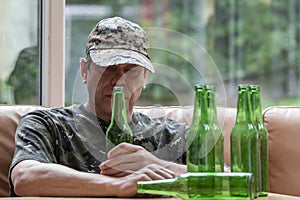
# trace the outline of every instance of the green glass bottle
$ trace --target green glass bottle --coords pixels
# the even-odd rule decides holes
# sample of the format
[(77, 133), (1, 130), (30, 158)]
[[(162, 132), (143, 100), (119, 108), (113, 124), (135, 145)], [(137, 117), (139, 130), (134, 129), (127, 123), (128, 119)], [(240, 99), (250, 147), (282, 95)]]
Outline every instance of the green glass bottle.
[[(200, 108), (201, 103), (202, 93), (206, 86), (202, 85), (195, 85), (194, 88), (194, 107), (193, 120), (188, 132), (187, 139), (187, 171), (190, 172), (199, 172), (199, 170), (198, 166), (200, 165), (200, 161), (198, 156), (200, 147), (199, 134), (198, 129), (199, 131), (199, 123), (201, 120), (201, 106)], [(197, 191), (194, 191), (190, 193), (190, 198), (195, 197), (194, 194), (197, 194)], [(193, 184), (198, 185), (198, 189), (199, 187), (200, 189), (201, 185), (199, 182)]]
[(215, 140), (215, 172), (223, 172), (224, 170), (224, 135), (219, 125), (218, 121), (216, 104), (215, 93), (215, 89), (213, 85), (206, 85), (208, 103), (209, 117), (210, 121), (214, 134)]
[[(257, 159), (258, 151), (257, 147), (258, 139), (258, 134), (256, 129), (252, 121), (250, 99), (250, 89), (248, 85), (239, 85), (238, 89), (238, 93), (237, 112), (236, 121), (231, 133), (230, 139), (231, 155), (231, 172), (248, 172), (253, 173), (253, 181), (254, 186), (253, 193), (254, 197), (257, 197), (257, 183), (256, 185), (257, 177)], [(242, 183), (235, 181), (230, 181), (230, 191), (233, 196), (243, 196), (244, 194), (232, 189), (237, 187), (235, 186)]]
[(261, 104), (260, 95), (260, 89), (259, 85), (250, 85), (251, 91), (251, 105), (252, 105), (254, 125), (255, 125), (258, 132), (258, 182), (257, 180), (258, 188), (258, 196), (267, 196), (269, 192), (268, 175), (268, 133), (267, 129), (264, 124), (262, 116)]
[(188, 146), (187, 147), (187, 171), (190, 172), (199, 172), (199, 168), (198, 167), (200, 163), (199, 162), (198, 154), (200, 147), (198, 146), (200, 146), (198, 138), (199, 138), (198, 133), (199, 123), (201, 119), (201, 107), (200, 109), (201, 102), (201, 98), (202, 92), (205, 88), (205, 86), (203, 85), (195, 85), (194, 88), (194, 107), (193, 120), (188, 132), (187, 141)]
[[(188, 139), (187, 160), (188, 172), (215, 172), (215, 154), (214, 149), (215, 141), (213, 131), (210, 125), (208, 115), (207, 92), (204, 85), (195, 85), (195, 100), (194, 115), (192, 124), (188, 134)], [(206, 181), (200, 182), (194, 182), (188, 183), (194, 185), (199, 185), (194, 189), (205, 188), (214, 188), (215, 186), (213, 177), (207, 177)], [(190, 195), (191, 198), (198, 198), (193, 194), (200, 194), (203, 196), (211, 196), (215, 190), (210, 191), (206, 190), (201, 193), (198, 191), (192, 191)], [(188, 181), (194, 181), (193, 179)]]
[[(189, 173), (183, 174), (178, 177), (174, 179), (169, 179), (149, 181), (141, 181), (137, 183), (138, 193), (149, 194), (169, 195), (176, 196), (182, 199), (186, 200), (190, 199), (209, 200), (252, 200), (253, 198), (251, 190), (253, 185), (252, 178), (252, 174), (250, 173), (200, 173), (191, 172)], [(200, 189), (198, 185), (190, 184), (193, 183), (202, 182), (206, 181), (208, 177), (210, 177), (220, 182), (224, 183), (222, 187), (218, 188), (218, 190), (210, 196), (204, 196), (201, 194), (205, 194), (209, 191), (215, 190), (215, 188), (209, 188), (209, 185), (205, 185), (208, 187), (201, 187)], [(243, 196), (231, 196), (229, 189), (229, 180), (235, 180), (242, 184), (235, 185), (235, 190), (243, 194)]]
[(207, 92), (208, 91), (204, 90), (201, 93), (201, 100), (200, 104), (201, 116), (201, 120), (199, 121), (198, 136), (200, 147), (198, 155), (199, 159), (199, 172), (215, 172), (215, 139), (213, 130), (211, 126), (209, 117), (208, 112)]
[(113, 96), (112, 113), (111, 118), (111, 122), (106, 132), (106, 153), (107, 153), (114, 147), (119, 144), (123, 142), (132, 143), (133, 141), (133, 134), (131, 129), (128, 124), (126, 110), (124, 95), (124, 88), (122, 87), (116, 86), (115, 88), (114, 86)]
[[(215, 140), (215, 172), (224, 172), (224, 135), (219, 125), (218, 121), (216, 104), (215, 93), (215, 87), (212, 85), (206, 85), (208, 103), (209, 117), (212, 129), (213, 129)], [(217, 188), (222, 187), (222, 182), (219, 182), (215, 181), (215, 187)]]

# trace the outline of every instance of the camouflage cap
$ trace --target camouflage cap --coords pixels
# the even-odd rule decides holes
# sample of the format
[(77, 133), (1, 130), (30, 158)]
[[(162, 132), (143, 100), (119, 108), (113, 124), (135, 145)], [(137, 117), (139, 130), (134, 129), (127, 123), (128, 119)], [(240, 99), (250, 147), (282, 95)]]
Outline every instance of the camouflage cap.
[(144, 67), (153, 73), (156, 71), (150, 61), (150, 58), (148, 54), (148, 41), (146, 32), (137, 24), (129, 21), (120, 17), (114, 17), (112, 18), (104, 19), (98, 22), (89, 35), (88, 40), (86, 47), (86, 51), (87, 55), (90, 54), (92, 61), (99, 66), (104, 67), (121, 64), (135, 64)]

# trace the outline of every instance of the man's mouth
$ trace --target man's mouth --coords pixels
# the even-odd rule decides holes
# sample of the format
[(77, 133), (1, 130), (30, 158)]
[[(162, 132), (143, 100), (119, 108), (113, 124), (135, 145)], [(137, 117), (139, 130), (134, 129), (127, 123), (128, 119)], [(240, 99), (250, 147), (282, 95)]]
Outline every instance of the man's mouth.
[(112, 99), (112, 95), (105, 95), (106, 98)]

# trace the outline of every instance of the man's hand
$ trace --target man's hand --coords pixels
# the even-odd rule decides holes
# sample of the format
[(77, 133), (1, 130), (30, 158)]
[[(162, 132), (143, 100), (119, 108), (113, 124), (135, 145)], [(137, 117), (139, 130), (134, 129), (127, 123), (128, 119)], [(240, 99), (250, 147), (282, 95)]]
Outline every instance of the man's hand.
[(115, 184), (118, 189), (118, 191), (115, 196), (122, 197), (129, 197), (136, 196), (137, 194), (137, 182), (140, 181), (146, 181), (155, 180), (168, 179), (173, 177), (175, 174), (171, 171), (165, 168), (155, 164), (151, 164), (141, 169), (126, 176), (122, 177), (116, 178)]
[(102, 174), (111, 176), (120, 177), (130, 174), (134, 173), (139, 170), (152, 164), (155, 164), (168, 170), (168, 173), (170, 173), (170, 177), (167, 178), (172, 178), (176, 176), (175, 173), (167, 169), (169, 165), (173, 163), (162, 160), (156, 157), (149, 152), (144, 149), (143, 147), (127, 143), (121, 143), (121, 144), (112, 149), (108, 154), (108, 160), (104, 162), (100, 165), (100, 169)]

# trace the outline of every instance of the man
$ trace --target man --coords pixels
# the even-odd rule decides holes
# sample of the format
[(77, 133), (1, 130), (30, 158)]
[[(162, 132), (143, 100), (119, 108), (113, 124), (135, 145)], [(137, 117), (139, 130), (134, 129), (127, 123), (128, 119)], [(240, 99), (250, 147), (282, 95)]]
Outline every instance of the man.
[[(147, 79), (148, 71), (154, 73), (154, 68), (151, 63), (148, 54), (147, 36), (144, 30), (136, 24), (119, 17), (115, 17), (102, 20), (96, 25), (89, 35), (86, 49), (86, 58), (80, 60), (80, 66), (82, 78), (87, 87), (88, 97), (86, 104), (48, 110), (40, 110), (30, 113), (23, 117), (16, 132), (16, 149), (10, 170), (11, 196), (109, 196), (128, 197), (135, 196), (137, 192), (136, 181), (142, 181), (172, 178), (186, 171), (186, 166), (182, 164), (185, 160), (184, 156), (186, 126), (166, 118), (152, 119), (140, 113), (133, 113), (133, 107), (143, 89)], [(123, 86), (125, 90), (125, 100), (129, 122), (134, 134), (134, 144), (122, 143), (111, 150), (105, 158), (105, 133), (111, 118), (111, 99), (114, 86)]]

